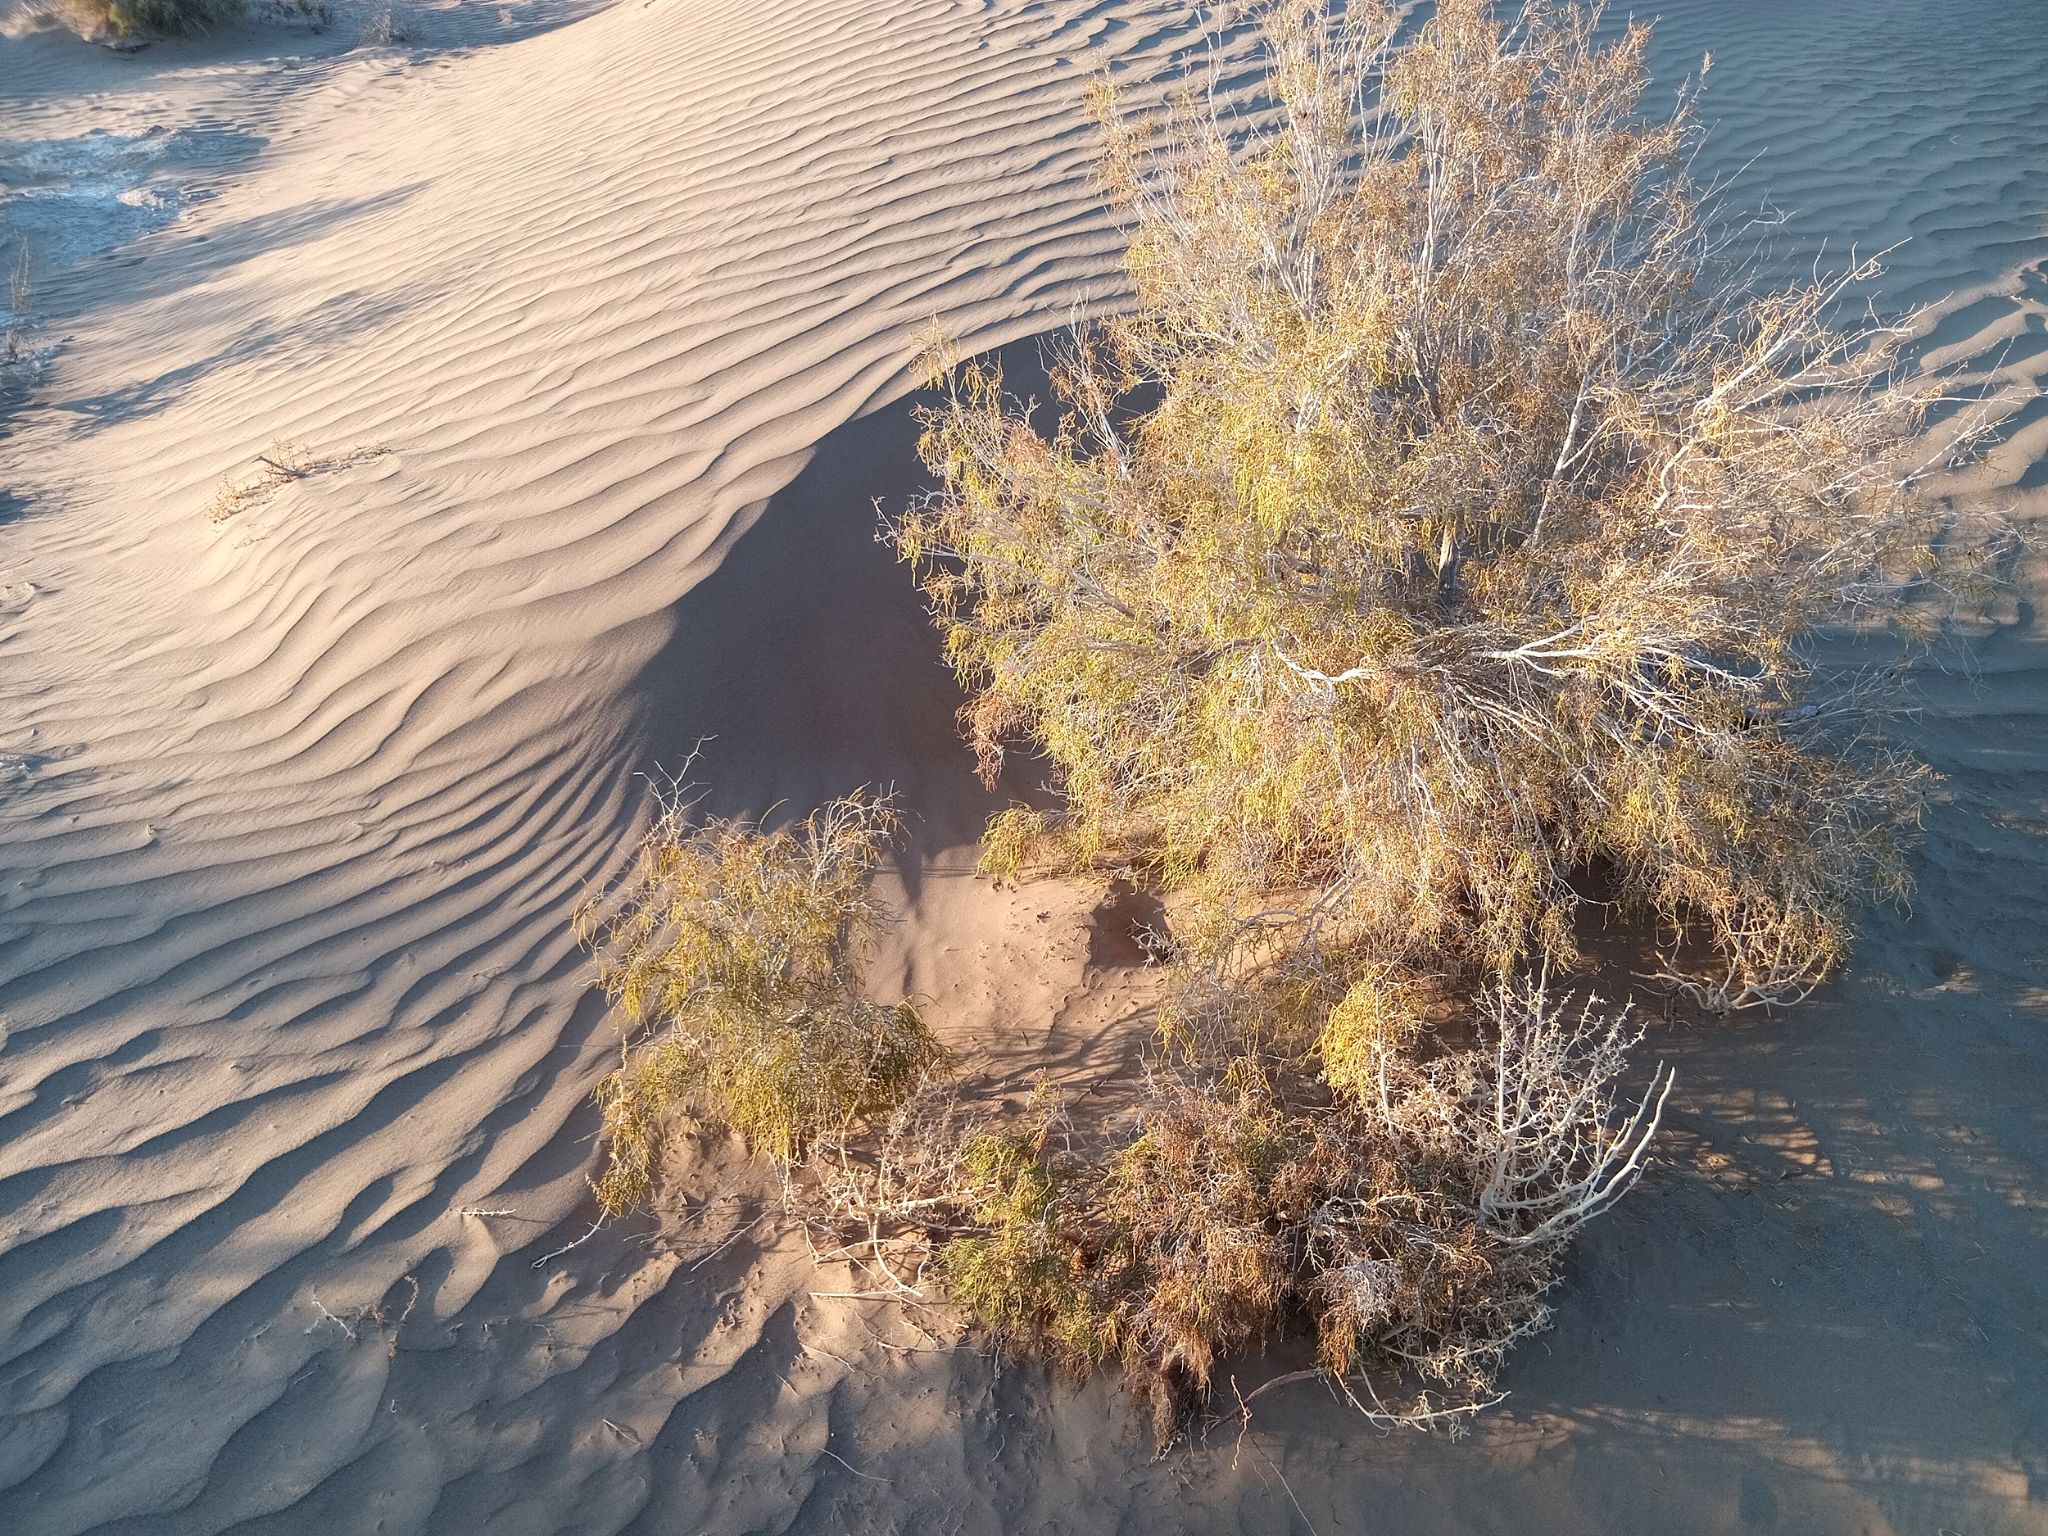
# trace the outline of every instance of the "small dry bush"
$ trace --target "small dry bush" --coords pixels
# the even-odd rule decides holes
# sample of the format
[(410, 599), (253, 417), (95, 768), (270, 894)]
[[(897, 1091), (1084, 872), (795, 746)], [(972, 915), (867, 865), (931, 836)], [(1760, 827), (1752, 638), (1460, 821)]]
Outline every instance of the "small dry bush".
[[(1166, 1069), (1148, 1081), (1137, 1133), (1107, 1154), (1086, 1159), (1062, 1148), (1054, 1117), (1041, 1113), (1025, 1131), (979, 1131), (961, 1157), (979, 1192), (970, 1219), (983, 1230), (947, 1242), (938, 1255), (947, 1294), (1000, 1340), (1078, 1372), (1113, 1357), (1146, 1400), (1162, 1441), (1211, 1396), (1218, 1364), (1302, 1323), (1318, 1337), (1321, 1368), (1366, 1413), (1388, 1422), (1453, 1424), (1499, 1397), (1494, 1382), (1510, 1345), (1548, 1323), (1546, 1297), (1576, 1229), (1619, 1197), (1639, 1177), (1671, 1080), (1661, 1071), (1632, 1105), (1616, 1089), (1640, 1029), (1593, 1006), (1557, 1009), (1538, 987), (1503, 987), (1488, 998), (1491, 1041), (1423, 1061), (1390, 1052), (1384, 1085), (1369, 1097), (1331, 1096), (1287, 1063), (1240, 1058), (1217, 1071)], [(1406, 1382), (1407, 1395), (1391, 1403), (1374, 1382)]]
[(361, 41), (364, 46), (381, 47), (402, 45), (412, 40), (413, 28), (407, 17), (392, 6), (386, 5), (374, 13), (363, 29)]
[(8, 321), (4, 334), (0, 336), (0, 402), (12, 395), (24, 393), (36, 369), (37, 357), (25, 338), (31, 323), (29, 309), (33, 294), (31, 259), (27, 240), (22, 240), (8, 268)]
[(1249, 123), (1218, 119), (1207, 97), (1156, 123), (1125, 123), (1106, 97), (1109, 187), (1128, 219), (1136, 313), (1076, 342), (1053, 379), (1057, 416), (1044, 432), (989, 365), (968, 367), (928, 423), (925, 451), (944, 488), (895, 529), (936, 608), (986, 772), (1021, 742), (1051, 762), (1065, 803), (1055, 814), (1015, 810), (990, 829), (988, 867), (1129, 865), (1182, 894), (1189, 941), (1227, 950), (1256, 906), (1263, 931), (1419, 971), (1471, 976), (1572, 961), (1581, 872), (1610, 870), (1624, 907), (1719, 954), (1699, 999), (1726, 1007), (1796, 1000), (1842, 960), (1858, 903), (1907, 890), (1899, 837), (1914, 824), (1925, 771), (1874, 735), (1874, 682), (1821, 677), (1806, 642), (1824, 625), (1907, 619), (1977, 585), (1977, 540), (1916, 494), (1922, 466), (1906, 454), (1935, 395), (1900, 367), (1903, 328), (1832, 322), (1875, 265), (1772, 292), (1753, 292), (1686, 169), (1698, 135), (1690, 93), (1667, 118), (1646, 111), (1645, 27), (1600, 45), (1594, 9), (1540, 0), (1519, 11), (1449, 0), (1405, 43), (1392, 4), (1351, 4), (1341, 22), (1292, 0), (1268, 7), (1274, 112)]
[(321, 466), (301, 444), (285, 439), (277, 439), (258, 455), (255, 472), (243, 480), (227, 474), (218, 484), (207, 508), (208, 520), (216, 525), (230, 521), (290, 482), (304, 477)]
[(914, 1006), (872, 1003), (862, 992), (858, 948), (885, 917), (867, 893), (868, 879), (898, 827), (888, 802), (861, 794), (831, 802), (800, 823), (771, 830), (737, 820), (692, 821), (690, 805), (671, 791), (622, 886), (578, 912), (578, 933), (597, 953), (598, 978), (623, 1032), (623, 1061), (598, 1088), (610, 1156), (596, 1189), (606, 1215), (638, 1209), (652, 1189), (669, 1125), (685, 1110), (718, 1119), (786, 1167), (862, 1122), (888, 1116), (943, 1061), (943, 1053)]
[(240, 18), (246, 9), (245, 0), (57, 0), (50, 13), (85, 38), (130, 37), (147, 34), (180, 35), (208, 31), (211, 27)]
[(244, 479), (226, 474), (219, 482), (207, 508), (208, 520), (216, 525), (225, 524), (266, 501), (271, 495), (290, 483), (312, 476), (358, 465), (378, 458), (390, 451), (382, 446), (365, 447), (325, 456), (314, 455), (304, 445), (288, 439), (277, 439), (256, 457), (255, 471)]
[(8, 270), (8, 301), (9, 323), (4, 342), (0, 347), (0, 359), (10, 364), (19, 360), (23, 350), (20, 334), (28, 322), (28, 312), (33, 293), (30, 252), (27, 240), (19, 244)]

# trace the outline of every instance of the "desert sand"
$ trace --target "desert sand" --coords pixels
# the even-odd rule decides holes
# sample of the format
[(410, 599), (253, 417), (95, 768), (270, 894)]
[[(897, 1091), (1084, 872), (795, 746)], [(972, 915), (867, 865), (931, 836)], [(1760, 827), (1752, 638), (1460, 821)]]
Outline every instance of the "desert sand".
[[(0, 1529), (14, 1536), (104, 1532), (1283, 1531), (1377, 1533), (2048, 1533), (2048, 668), (2037, 552), (2001, 617), (1924, 667), (1910, 741), (1943, 773), (1910, 912), (1876, 912), (1849, 974), (1788, 1017), (1660, 1029), (1653, 1047), (1679, 1071), (1658, 1167), (1581, 1248), (1551, 1332), (1512, 1362), (1508, 1398), (1464, 1441), (1376, 1433), (1311, 1384), (1161, 1458), (1106, 1378), (1076, 1391), (917, 1332), (896, 1308), (838, 1300), (739, 1160), (712, 1148), (657, 1221), (590, 1231), (594, 1083), (614, 1049), (566, 916), (626, 853), (652, 774), (707, 740), (695, 774), (720, 812), (810, 804), (863, 783), (895, 783), (916, 820), (879, 982), (917, 992), (985, 1072), (1043, 1059), (1081, 1089), (1111, 1073), (1145, 991), (1137, 956), (1084, 888), (991, 889), (970, 874), (984, 800), (950, 719), (956, 700), (906, 574), (875, 539), (875, 508), (916, 492), (911, 363), (934, 317), (967, 351), (1011, 346), (1119, 302), (1118, 240), (1091, 182), (1086, 83), (1108, 69), (1141, 101), (1209, 51), (1250, 58), (1245, 39), (1168, 0), (536, 0), (419, 10), (407, 46), (354, 47), (368, 11), (343, 8), (323, 35), (254, 25), (119, 56), (45, 29), (0, 35), (0, 242), (31, 240), (36, 393), (0, 425)], [(1711, 48), (1708, 166), (1784, 209), (1783, 271), (1898, 243), (1885, 308), (1937, 304), (1922, 354), (2016, 400), (2048, 383), (2048, 27), (1991, 0), (1658, 0), (1657, 65), (1674, 85)], [(2035, 393), (1978, 468), (1942, 486), (2037, 526), (2048, 509), (2048, 404)], [(208, 505), (281, 438), (325, 465), (212, 522)]]

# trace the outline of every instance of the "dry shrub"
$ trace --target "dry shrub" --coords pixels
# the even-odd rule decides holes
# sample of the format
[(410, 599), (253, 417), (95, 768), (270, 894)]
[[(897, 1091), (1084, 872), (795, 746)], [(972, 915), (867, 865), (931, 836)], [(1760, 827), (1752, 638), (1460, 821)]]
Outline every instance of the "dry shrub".
[(295, 481), (377, 460), (391, 450), (383, 446), (369, 446), (323, 456), (313, 454), (304, 445), (288, 439), (276, 439), (256, 459), (255, 471), (245, 479), (225, 474), (217, 486), (206, 511), (210, 522), (222, 526), (268, 500), (274, 493)]
[(382, 47), (403, 45), (413, 40), (413, 26), (407, 16), (392, 6), (386, 5), (375, 12), (364, 26), (361, 37), (362, 46)]
[(990, 777), (1018, 742), (1049, 759), (1065, 802), (1057, 814), (1014, 810), (990, 830), (988, 866), (1009, 875), (1029, 860), (1129, 866), (1182, 893), (1195, 930), (1234, 946), (1249, 902), (1285, 907), (1282, 940), (1467, 977), (1575, 959), (1576, 873), (1611, 868), (1625, 907), (1717, 950), (1721, 970), (1697, 994), (1719, 1007), (1792, 1001), (1841, 961), (1859, 902), (1906, 892), (1898, 839), (1915, 821), (1925, 770), (1873, 736), (1873, 681), (1823, 678), (1805, 642), (1824, 625), (1908, 619), (1976, 586), (1979, 541), (1916, 494), (1922, 465), (1905, 455), (1935, 395), (1900, 366), (1904, 328), (1833, 321), (1877, 265), (1762, 294), (1724, 248), (1686, 167), (1698, 135), (1689, 92), (1668, 118), (1646, 112), (1645, 27), (1600, 46), (1591, 9), (1539, 0), (1518, 13), (1449, 0), (1405, 43), (1393, 4), (1353, 3), (1341, 22), (1293, 0), (1268, 7), (1274, 114), (1220, 121), (1204, 96), (1159, 123), (1125, 123), (1107, 97), (1108, 185), (1129, 221), (1136, 313), (1076, 342), (1053, 377), (1057, 414), (1044, 433), (989, 364), (967, 367), (929, 421), (924, 452), (944, 487), (896, 527), (901, 553), (918, 565), (970, 701), (963, 715)]
[(49, 13), (85, 38), (130, 37), (147, 34), (182, 35), (206, 31), (216, 25), (238, 19), (246, 9), (245, 0), (56, 0)]
[(20, 337), (28, 322), (28, 311), (33, 292), (29, 246), (25, 239), (19, 244), (8, 270), (8, 309), (9, 321), (4, 340), (0, 342), (0, 364), (11, 366), (20, 362), (25, 351)]
[(845, 1259), (872, 1276), (886, 1294), (921, 1297), (926, 1270), (939, 1245), (957, 1236), (985, 1230), (975, 1213), (997, 1192), (1001, 1173), (982, 1155), (995, 1126), (991, 1105), (964, 1103), (957, 1083), (941, 1061), (905, 1094), (886, 1118), (846, 1126), (814, 1140), (807, 1165), (784, 1179), (785, 1207), (816, 1236), (825, 1236), (834, 1246), (813, 1249), (819, 1260)]
[(28, 241), (20, 241), (8, 269), (7, 290), (7, 325), (0, 337), (0, 404), (13, 396), (25, 394), (36, 372), (38, 361), (36, 354), (25, 338), (32, 321), (29, 311), (33, 293), (31, 260)]
[[(1322, 1369), (1367, 1413), (1385, 1422), (1454, 1423), (1498, 1398), (1495, 1380), (1511, 1344), (1547, 1325), (1546, 1297), (1575, 1231), (1625, 1192), (1640, 1175), (1671, 1081), (1661, 1069), (1638, 1100), (1622, 1099), (1617, 1086), (1640, 1028), (1591, 1004), (1556, 1008), (1538, 986), (1503, 986), (1487, 998), (1488, 1040), (1423, 1061), (1397, 1052), (1379, 1092), (1333, 1098), (1287, 1063), (1240, 1058), (1218, 1071), (1165, 1067), (1148, 1081), (1136, 1132), (1104, 1155), (1078, 1156), (1055, 1134), (1056, 1114), (1042, 1107), (1023, 1131), (976, 1130), (951, 1158), (973, 1180), (972, 1206), (951, 1205), (937, 1241), (945, 1293), (999, 1341), (1078, 1373), (1113, 1357), (1147, 1403), (1162, 1441), (1213, 1392), (1218, 1363), (1268, 1341), (1300, 1319), (1318, 1336)], [(1374, 1383), (1407, 1384), (1392, 1406)]]
[(801, 822), (772, 830), (737, 820), (691, 821), (691, 804), (671, 790), (623, 885), (578, 912), (578, 934), (596, 951), (598, 979), (623, 1033), (623, 1061), (598, 1088), (610, 1158), (596, 1189), (605, 1214), (618, 1216), (642, 1205), (652, 1187), (668, 1127), (679, 1110), (714, 1116), (785, 1166), (803, 1159), (821, 1139), (842, 1137), (854, 1124), (890, 1114), (942, 1061), (943, 1053), (914, 1006), (872, 1003), (862, 991), (857, 951), (885, 916), (867, 893), (869, 877), (898, 827), (887, 801), (859, 794), (831, 802)]

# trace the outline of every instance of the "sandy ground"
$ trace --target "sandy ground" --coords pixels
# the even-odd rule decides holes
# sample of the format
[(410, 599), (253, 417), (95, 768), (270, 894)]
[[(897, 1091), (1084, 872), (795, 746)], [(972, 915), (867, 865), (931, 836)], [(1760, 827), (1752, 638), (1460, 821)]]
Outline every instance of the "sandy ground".
[[(835, 1300), (729, 1154), (710, 1156), (668, 1228), (589, 1229), (590, 1089), (609, 1047), (567, 932), (567, 906), (621, 855), (649, 773), (711, 736), (699, 774), (728, 811), (893, 781), (920, 819), (884, 964), (998, 1073), (1042, 1055), (1080, 1083), (1103, 1070), (1144, 982), (1084, 890), (993, 891), (969, 876), (982, 801), (950, 723), (953, 695), (903, 574), (874, 540), (872, 501), (916, 490), (906, 367), (933, 315), (971, 348), (1019, 342), (1116, 297), (1116, 241), (1090, 190), (1084, 84), (1106, 67), (1146, 97), (1202, 33), (1192, 8), (1163, 0), (538, 0), (418, 9), (410, 46), (358, 49), (363, 9), (319, 35), (255, 27), (120, 58), (47, 33), (0, 37), (0, 240), (36, 250), (37, 396), (0, 435), (0, 1531), (25, 1536), (94, 1532), (1290, 1531), (1376, 1533), (2048, 1533), (2048, 665), (2031, 562), (2010, 612), (1925, 680), (1913, 741), (1943, 773), (1912, 913), (1877, 913), (1851, 975), (1790, 1019), (1661, 1034), (1680, 1076), (1661, 1167), (1585, 1245), (1550, 1333), (1513, 1364), (1510, 1399), (1466, 1442), (1375, 1435), (1312, 1387), (1266, 1398), (1253, 1425), (1157, 1460), (1108, 1381), (1075, 1392), (922, 1338), (895, 1312)], [(1942, 303), (1927, 355), (2014, 391), (2048, 382), (2048, 27), (1991, 0), (1665, 0), (1657, 56), (1672, 81), (1713, 49), (1711, 162), (1786, 207), (1785, 269), (1900, 241), (1888, 304)], [(1955, 493), (2048, 513), (2048, 405), (2035, 401)], [(212, 525), (207, 504), (279, 437), (333, 463)]]

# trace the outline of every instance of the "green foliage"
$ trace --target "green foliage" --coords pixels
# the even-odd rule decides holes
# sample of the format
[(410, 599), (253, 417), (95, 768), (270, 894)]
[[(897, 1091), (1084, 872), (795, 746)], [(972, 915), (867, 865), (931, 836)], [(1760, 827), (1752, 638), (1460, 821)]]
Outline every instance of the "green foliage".
[[(998, 369), (971, 365), (929, 420), (924, 450), (944, 489), (899, 525), (971, 699), (963, 715), (989, 776), (1020, 740), (1056, 765), (1063, 811), (992, 828), (990, 868), (1121, 861), (1229, 917), (1287, 896), (1296, 941), (1468, 976), (1574, 959), (1575, 875), (1597, 862), (1613, 870), (1626, 904), (1719, 950), (1727, 976), (1701, 994), (1728, 1006), (1796, 998), (1840, 961), (1857, 903), (1906, 891), (1898, 836), (1912, 825), (1925, 772), (1870, 736), (1870, 689), (1818, 678), (1802, 643), (1821, 625), (1907, 616), (1909, 596), (1954, 589), (1975, 548), (1918, 499), (1899, 450), (1922, 423), (1930, 393), (1899, 382), (1897, 329), (1836, 332), (1827, 318), (1869, 263), (1836, 280), (1755, 295), (1721, 262), (1686, 164), (1697, 135), (1690, 95), (1665, 119), (1644, 112), (1646, 28), (1597, 45), (1591, 9), (1539, 0), (1513, 18), (1478, 0), (1448, 0), (1404, 47), (1392, 5), (1355, 4), (1341, 24), (1298, 2), (1268, 7), (1278, 117), (1246, 133), (1196, 100), (1164, 124), (1109, 122), (1109, 185), (1128, 215), (1137, 313), (1076, 344), (1053, 378), (1056, 413), (1043, 423), (1006, 398)], [(1126, 424), (1123, 404), (1141, 388), (1158, 404)], [(1336, 973), (1309, 1011), (1329, 1008), (1351, 979)], [(1211, 921), (1226, 951), (1240, 930)]]
[(1331, 1086), (1368, 1101), (1383, 1093), (1391, 1066), (1409, 1053), (1425, 1032), (1429, 991), (1426, 986), (1386, 965), (1370, 970), (1356, 980), (1326, 1016), (1317, 1044), (1325, 1079)]
[(658, 1172), (665, 1129), (679, 1108), (694, 1108), (731, 1126), (753, 1146), (786, 1165), (799, 1161), (819, 1138), (890, 1113), (945, 1057), (911, 1004), (878, 1005), (862, 994), (857, 948), (884, 917), (867, 895), (867, 881), (897, 825), (887, 803), (856, 795), (831, 803), (801, 823), (769, 831), (747, 822), (712, 820), (693, 826), (685, 804), (666, 801), (623, 888), (579, 912), (579, 932), (598, 954), (598, 977), (622, 1029), (624, 1061), (598, 1088), (610, 1153), (597, 1193), (607, 1214), (619, 1215), (644, 1203)]
[(969, 1177), (988, 1191), (971, 1213), (979, 1231), (946, 1244), (940, 1253), (940, 1274), (947, 1295), (993, 1335), (1038, 1349), (1067, 1369), (1083, 1373), (1115, 1348), (1114, 1321), (1090, 1286), (1086, 1239), (1071, 1217), (1072, 1183), (1086, 1178), (1085, 1169), (1056, 1170), (1040, 1137), (988, 1132), (975, 1137), (965, 1148), (964, 1165)]

